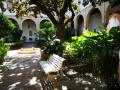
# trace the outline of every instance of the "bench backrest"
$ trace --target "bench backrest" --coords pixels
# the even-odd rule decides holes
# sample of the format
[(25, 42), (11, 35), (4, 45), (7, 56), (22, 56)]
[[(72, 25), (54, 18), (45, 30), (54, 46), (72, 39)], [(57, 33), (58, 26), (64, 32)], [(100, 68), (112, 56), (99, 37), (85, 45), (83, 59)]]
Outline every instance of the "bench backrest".
[(55, 68), (59, 70), (62, 66), (62, 64), (65, 59), (55, 54), (51, 55), (48, 59), (48, 60)]

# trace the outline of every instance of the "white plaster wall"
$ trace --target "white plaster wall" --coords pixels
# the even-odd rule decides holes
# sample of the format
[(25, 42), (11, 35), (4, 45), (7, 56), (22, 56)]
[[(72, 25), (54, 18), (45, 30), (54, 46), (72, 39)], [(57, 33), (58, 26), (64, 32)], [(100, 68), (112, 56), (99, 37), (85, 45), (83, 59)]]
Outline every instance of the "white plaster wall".
[(90, 5), (87, 6), (81, 10), (80, 11), (80, 12), (75, 15), (74, 22), (74, 27), (76, 31), (75, 30), (77, 36), (78, 24), (78, 20), (80, 15), (83, 16), (83, 22), (84, 20), (83, 28), (83, 32), (88, 26), (88, 16), (90, 15), (88, 15), (90, 11), (93, 7)]
[[(91, 5), (89, 4), (85, 7), (81, 6), (83, 7), (79, 9), (81, 10), (77, 13), (76, 14), (74, 20), (74, 26), (75, 30), (77, 30), (77, 29), (78, 25), (77, 27), (78, 20), (78, 16), (81, 15), (83, 16), (84, 22), (84, 29), (88, 28), (89, 26), (89, 18), (91, 11), (95, 8)], [(96, 8), (98, 8), (100, 10), (101, 16), (101, 21), (103, 25), (107, 23), (108, 23), (107, 20), (108, 17), (106, 17), (106, 13), (109, 5), (109, 2), (105, 2), (105, 3), (100, 4), (102, 5), (97, 5)], [(95, 21), (93, 19), (93, 24)], [(99, 19), (95, 20), (97, 21)], [(99, 22), (96, 22), (97, 23)], [(96, 26), (95, 25), (95, 27), (96, 27)], [(76, 31), (76, 32), (77, 32), (78, 31)]]
[(100, 5), (97, 5), (97, 7), (100, 11), (102, 16), (102, 23), (105, 24), (107, 23), (107, 18), (109, 18), (105, 16), (108, 15), (106, 13), (109, 6), (109, 2), (105, 2)]
[(90, 5), (87, 6), (81, 10), (80, 11), (80, 12), (75, 15), (74, 22), (74, 27), (76, 31), (78, 27), (77, 25), (78, 19), (79, 14), (80, 15), (82, 15), (84, 20), (84, 28), (87, 28), (88, 26), (88, 16), (90, 15), (88, 15), (90, 11), (93, 7)]

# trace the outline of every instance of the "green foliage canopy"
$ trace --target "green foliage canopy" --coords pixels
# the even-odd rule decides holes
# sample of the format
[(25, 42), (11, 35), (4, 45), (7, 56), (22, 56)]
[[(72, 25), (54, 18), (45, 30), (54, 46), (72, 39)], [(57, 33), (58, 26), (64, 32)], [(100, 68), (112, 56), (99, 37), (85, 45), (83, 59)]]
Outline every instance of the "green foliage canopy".
[(93, 5), (99, 4), (100, 5), (102, 3), (107, 1), (111, 3), (112, 4), (120, 4), (120, 0), (83, 0), (83, 4), (84, 6), (88, 4), (89, 3), (91, 3)]
[(15, 26), (14, 25), (9, 19), (8, 17), (3, 15), (4, 14), (0, 14), (0, 38), (10, 35), (10, 33), (13, 29), (14, 31)]

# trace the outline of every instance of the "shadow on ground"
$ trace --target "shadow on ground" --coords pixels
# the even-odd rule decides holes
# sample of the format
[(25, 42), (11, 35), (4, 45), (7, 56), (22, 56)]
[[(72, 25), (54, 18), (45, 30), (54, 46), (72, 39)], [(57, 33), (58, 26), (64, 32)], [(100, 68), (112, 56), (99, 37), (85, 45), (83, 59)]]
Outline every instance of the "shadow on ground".
[(43, 85), (47, 82), (43, 81), (45, 80), (46, 76), (42, 70), (38, 62), (40, 61), (38, 60), (33, 59), (35, 60), (31, 60), (17, 63), (6, 66), (1, 66), (0, 73), (0, 90), (40, 90), (44, 89)]
[(65, 69), (64, 71), (65, 75), (61, 76), (56, 76), (51, 79), (47, 80), (46, 81), (47, 76), (44, 72), (39, 63), (39, 59), (38, 59), (34, 57), (30, 59), (23, 59), (25, 60), (20, 59), (16, 59), (12, 60), (12, 63), (9, 63), (11, 60), (6, 63), (5, 65), (1, 65), (0, 68), (0, 90), (103, 90), (101, 82), (92, 75), (91, 73), (81, 74), (78, 72), (76, 72), (72, 69)]

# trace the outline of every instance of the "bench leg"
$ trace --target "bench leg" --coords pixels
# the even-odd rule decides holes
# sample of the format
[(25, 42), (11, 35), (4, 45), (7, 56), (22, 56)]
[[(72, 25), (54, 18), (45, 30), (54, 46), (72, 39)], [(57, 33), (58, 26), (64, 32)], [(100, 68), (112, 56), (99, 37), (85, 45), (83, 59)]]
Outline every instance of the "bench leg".
[(49, 73), (48, 75), (47, 73), (47, 76), (46, 80), (49, 81), (50, 79), (50, 81), (54, 79), (56, 79), (56, 78), (59, 74), (58, 73), (54, 75), (53, 75)]
[(60, 76), (65, 76), (61, 68), (59, 72)]
[(59, 74), (60, 76), (65, 77), (69, 80), (71, 79), (63, 73), (62, 69), (60, 69)]

